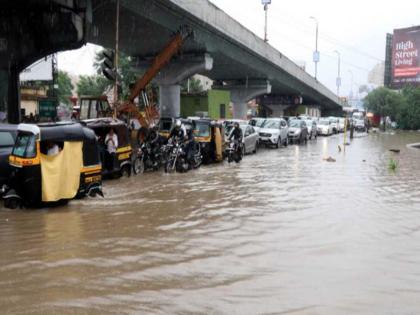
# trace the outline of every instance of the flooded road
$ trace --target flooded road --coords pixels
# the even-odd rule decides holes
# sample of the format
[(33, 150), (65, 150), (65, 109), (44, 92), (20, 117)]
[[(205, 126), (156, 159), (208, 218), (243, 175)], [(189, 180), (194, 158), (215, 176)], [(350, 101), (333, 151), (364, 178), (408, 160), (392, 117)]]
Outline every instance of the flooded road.
[[(398, 134), (374, 134), (354, 139), (346, 153), (337, 153), (341, 137), (320, 138), (303, 146), (291, 146), (277, 150), (262, 150), (256, 155), (246, 157), (240, 165), (221, 165), (209, 166), (188, 174), (151, 174), (105, 183), (106, 199), (88, 199), (71, 202), (67, 207), (46, 210), (0, 211), (0, 309), (3, 314), (269, 314), (420, 314), (420, 150), (406, 149), (406, 143), (419, 142), (420, 133)], [(398, 159), (399, 167), (395, 173), (387, 169), (391, 157)], [(336, 163), (322, 161), (327, 156), (335, 157)], [(399, 155), (389, 152), (390, 148), (402, 150)]]

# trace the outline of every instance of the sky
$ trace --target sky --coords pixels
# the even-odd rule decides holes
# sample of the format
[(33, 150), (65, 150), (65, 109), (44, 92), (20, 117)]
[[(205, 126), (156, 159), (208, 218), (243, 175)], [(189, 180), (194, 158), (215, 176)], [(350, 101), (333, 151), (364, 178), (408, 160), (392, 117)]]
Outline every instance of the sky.
[[(309, 17), (314, 16), (319, 22), (319, 38), (318, 49), (320, 53), (320, 61), (318, 65), (318, 80), (332, 90), (336, 92), (336, 78), (338, 74), (338, 51), (341, 56), (341, 73), (342, 83), (340, 95), (348, 96), (352, 90), (355, 96), (359, 85), (367, 83), (368, 72), (378, 63), (385, 59), (385, 43), (386, 33), (390, 33), (396, 28), (408, 27), (420, 24), (420, 0), (401, 0), (397, 2), (374, 0), (354, 0), (350, 1), (326, 0), (313, 1), (309, 0), (297, 0), (293, 1), (273, 0), (268, 12), (268, 34), (269, 44), (297, 63), (304, 63), (309, 74), (314, 75), (314, 65), (312, 61), (312, 55), (315, 48), (315, 21)], [(260, 0), (210, 0), (217, 6), (260, 37), (264, 37), (264, 11)], [(97, 46), (88, 45), (78, 50), (62, 53), (58, 57), (58, 67), (74, 74), (93, 74), (92, 62)]]

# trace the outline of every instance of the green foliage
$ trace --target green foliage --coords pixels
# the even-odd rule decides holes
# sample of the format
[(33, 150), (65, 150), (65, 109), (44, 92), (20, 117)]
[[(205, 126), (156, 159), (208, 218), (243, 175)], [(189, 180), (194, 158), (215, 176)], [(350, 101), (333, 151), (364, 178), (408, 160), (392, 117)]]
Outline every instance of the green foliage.
[[(130, 93), (130, 84), (135, 83), (138, 77), (136, 72), (131, 67), (132, 61), (131, 57), (124, 54), (120, 52), (119, 57), (118, 73), (119, 73), (121, 87), (122, 89), (122, 94), (121, 96), (123, 100), (127, 99)], [(107, 80), (103, 75), (102, 72), (103, 50), (96, 53), (93, 65), (96, 71), (98, 76), (103, 78)], [(108, 85), (113, 85), (115, 82), (108, 81)]]
[(94, 75), (92, 76), (80, 76), (79, 81), (76, 88), (77, 90), (77, 94), (80, 96), (100, 96), (104, 94), (105, 90), (109, 87), (110, 83), (104, 76)]
[(398, 161), (394, 159), (391, 158), (388, 164), (388, 166), (389, 170), (394, 171), (398, 168)]
[(383, 117), (390, 116), (392, 120), (395, 120), (400, 128), (406, 130), (416, 130), (420, 129), (420, 88), (408, 87), (404, 88), (400, 93), (383, 87), (380, 87), (369, 93), (365, 99), (365, 106), (367, 110)]
[[(201, 81), (193, 77), (189, 78), (189, 93), (193, 93), (192, 94), (196, 93), (200, 93), (204, 91), (202, 84), (201, 86)], [(188, 80), (185, 80), (181, 85), (181, 92), (185, 92), (184, 93), (188, 92)]]
[(73, 86), (70, 78), (67, 72), (63, 71), (59, 71), (58, 74), (57, 80), (58, 86), (57, 95), (59, 103), (63, 103), (67, 105), (71, 104), (70, 103), (69, 97), (73, 96), (72, 95)]
[(365, 106), (367, 110), (383, 117), (388, 116), (395, 120), (399, 112), (404, 101), (403, 96), (399, 93), (384, 87), (381, 87), (374, 90), (367, 95), (365, 99)]

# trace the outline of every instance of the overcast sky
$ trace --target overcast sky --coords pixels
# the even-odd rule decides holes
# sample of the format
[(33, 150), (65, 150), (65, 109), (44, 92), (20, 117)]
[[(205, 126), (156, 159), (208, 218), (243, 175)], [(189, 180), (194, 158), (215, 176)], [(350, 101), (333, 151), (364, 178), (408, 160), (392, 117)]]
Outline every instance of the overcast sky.
[[(319, 50), (321, 54), (321, 58), (318, 68), (318, 79), (332, 90), (336, 91), (335, 81), (337, 76), (337, 54), (333, 52), (337, 50), (341, 53), (342, 65), (341, 72), (342, 82), (341, 95), (348, 95), (351, 88), (351, 72), (354, 77), (353, 89), (356, 94), (357, 86), (367, 82), (367, 74), (376, 64), (385, 58), (385, 40), (387, 32), (391, 32), (395, 28), (408, 27), (420, 24), (420, 0), (401, 0), (397, 2), (373, 0), (356, 0), (348, 1), (326, 0), (321, 1), (305, 0), (298, 1), (272, 0), (269, 10), (269, 20), (268, 33), (269, 43), (289, 58), (299, 63), (304, 62), (309, 73), (314, 75), (314, 66), (312, 60), (312, 53), (315, 47), (315, 21), (308, 17), (315, 16), (319, 23)], [(253, 32), (262, 37), (264, 32), (264, 12), (260, 0), (210, 0), (216, 5)], [(75, 74), (91, 74), (93, 70), (91, 66), (96, 47), (89, 45), (76, 51), (60, 53), (58, 60), (60, 68)]]

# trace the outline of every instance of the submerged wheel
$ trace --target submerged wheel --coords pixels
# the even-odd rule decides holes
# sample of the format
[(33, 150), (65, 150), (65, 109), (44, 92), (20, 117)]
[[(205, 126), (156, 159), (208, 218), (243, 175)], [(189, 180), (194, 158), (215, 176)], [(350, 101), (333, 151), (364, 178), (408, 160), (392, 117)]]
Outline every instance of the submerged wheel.
[(144, 173), (145, 167), (144, 168), (144, 163), (140, 158), (136, 158), (133, 163), (133, 171), (135, 175)]
[(131, 175), (131, 167), (129, 165), (125, 165), (121, 170), (121, 176), (124, 177), (130, 177)]
[(9, 209), (13, 209), (12, 210), (16, 209), (21, 206), (21, 200), (17, 198), (8, 198), (4, 200), (4, 206)]

